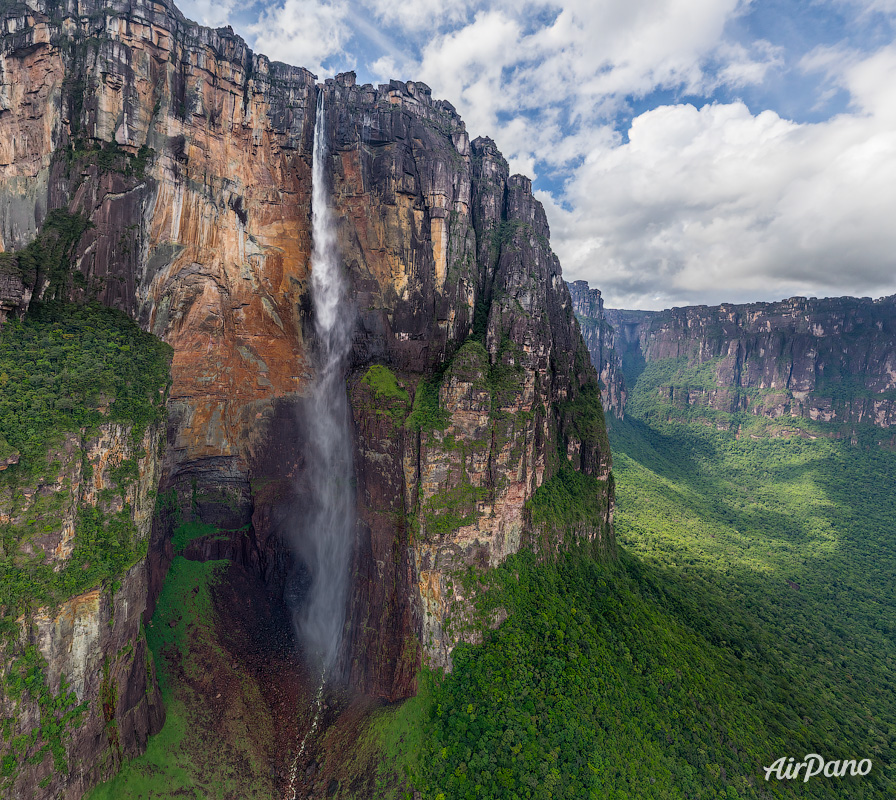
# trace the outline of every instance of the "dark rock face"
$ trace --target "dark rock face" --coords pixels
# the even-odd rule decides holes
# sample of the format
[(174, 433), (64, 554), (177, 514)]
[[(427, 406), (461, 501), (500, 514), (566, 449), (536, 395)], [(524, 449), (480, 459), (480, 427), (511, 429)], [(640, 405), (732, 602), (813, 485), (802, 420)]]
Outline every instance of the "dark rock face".
[(415, 599), (416, 578), (405, 494), (404, 456), (410, 437), (401, 424), (407, 406), (399, 400), (389, 401), (380, 397), (356, 375), (350, 382), (350, 402), (355, 415), (356, 433), (355, 461), (358, 479), (358, 536), (352, 567), (351, 621), (346, 650), (346, 670), (351, 684), (362, 688), (366, 693), (393, 701), (414, 694), (421, 649), (417, 634), (421, 626), (419, 603)]
[[(595, 377), (573, 316), (571, 299), (548, 241), (548, 224), (527, 177), (509, 175), (506, 163), (489, 138), (469, 141), (463, 123), (449, 103), (432, 100), (428, 86), (414, 82), (358, 87), (350, 74), (326, 82), (328, 122), (334, 141), (333, 199), (343, 256), (349, 268), (359, 315), (353, 356), (357, 376), (373, 362), (388, 365), (412, 398), (425, 379), (449, 364), (438, 385), (439, 407), (446, 413), (444, 430), (414, 430), (403, 424), (407, 409), (386, 420), (365, 386), (353, 378), (352, 402), (358, 433), (361, 528), (352, 616), (353, 637), (370, 626), (380, 655), (372, 658), (371, 644), (354, 641), (349, 656), (354, 681), (371, 693), (395, 699), (407, 693), (421, 655), (432, 665), (448, 666), (457, 636), (442, 625), (452, 606), (458, 617), (466, 600), (450, 593), (451, 572), (469, 565), (494, 566), (527, 542), (530, 532), (523, 505), (539, 486), (556, 472), (560, 451), (580, 470), (606, 480), (610, 464), (606, 440), (578, 436), (559, 406), (572, 403)], [(610, 511), (582, 536), (589, 538), (610, 537)]]
[[(7, 251), (31, 240), (51, 208), (85, 215), (93, 223), (77, 244), (69, 297), (94, 297), (126, 311), (174, 347), (167, 441), (159, 493), (174, 497), (185, 516), (213, 523), (227, 534), (190, 542), (189, 558), (230, 558), (278, 588), (292, 565), (285, 542), (305, 504), (303, 437), (296, 415), (313, 377), (310, 270), (311, 149), (318, 87), (312, 74), (253, 54), (228, 28), (211, 31), (188, 23), (166, 0), (70, 3), (38, 0), (5, 7), (0, 125), (0, 236)], [(351, 72), (325, 82), (332, 202), (357, 316), (348, 383), (356, 433), (358, 520), (349, 627), (342, 664), (350, 684), (371, 695), (394, 701), (413, 693), (420, 662), (450, 667), (450, 652), (462, 635), (447, 626), (448, 615), (460, 620), (468, 602), (452, 586), (452, 571), (471, 565), (487, 568), (535, 541), (526, 502), (564, 463), (594, 477), (607, 513), (576, 533), (604, 548), (612, 545), (611, 465), (594, 371), (573, 314), (573, 303), (550, 245), (547, 221), (526, 177), (511, 175), (491, 139), (470, 140), (456, 111), (418, 82), (357, 86)], [(163, 509), (154, 521), (147, 563), (150, 612), (172, 555), (169, 537), (175, 515)], [(386, 366), (397, 380), (398, 398), (384, 399), (364, 377), (374, 364)], [(27, 305), (10, 283), (10, 309)], [(537, 546), (556, 547), (541, 531)]]
[(25, 284), (21, 276), (14, 270), (4, 271), (3, 265), (0, 263), (0, 325), (10, 316), (21, 317), (31, 300), (31, 291)]
[(601, 381), (601, 395), (604, 408), (619, 418), (623, 418), (626, 396), (626, 390), (622, 370), (622, 361), (615, 344), (616, 332), (607, 320), (600, 290), (590, 288), (586, 281), (579, 280), (568, 284), (575, 314), (580, 326), (583, 337)]
[(674, 405), (702, 405), (726, 411), (742, 410), (770, 417), (801, 417), (832, 423), (870, 423), (883, 428), (896, 424), (896, 298), (845, 298), (809, 299), (797, 297), (774, 303), (687, 307), (658, 312), (605, 311), (605, 318), (616, 330), (616, 347), (628, 357), (640, 357), (649, 362), (680, 357), (693, 365), (713, 362), (716, 387), (675, 387)]

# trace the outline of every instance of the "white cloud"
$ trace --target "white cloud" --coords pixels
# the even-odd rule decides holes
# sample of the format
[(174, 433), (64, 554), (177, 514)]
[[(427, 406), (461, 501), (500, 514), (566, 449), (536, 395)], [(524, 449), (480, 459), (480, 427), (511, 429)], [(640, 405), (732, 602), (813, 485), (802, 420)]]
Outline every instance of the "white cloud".
[[(581, 157), (575, 148), (623, 107), (630, 96), (644, 96), (659, 88), (682, 88), (698, 92), (722, 80), (737, 86), (762, 80), (769, 67), (777, 64), (777, 52), (765, 42), (749, 48), (724, 43), (724, 25), (744, 8), (738, 0), (631, 0), (627, 2), (595, 3), (590, 0), (567, 0), (562, 6), (541, 0), (529, 0), (521, 3), (496, 3), (477, 11), (465, 24), (436, 34), (423, 46), (420, 61), (413, 73), (433, 87), (435, 93), (454, 102), (473, 134), (487, 134), (495, 138), (514, 169), (528, 168), (538, 160), (555, 165)], [(706, 69), (712, 61), (713, 75)]]
[(176, 5), (187, 18), (206, 26), (214, 28), (229, 24), (236, 6), (236, 0), (183, 0)]
[(896, 207), (896, 49), (890, 47), (845, 68), (842, 79), (853, 95), (857, 111), (814, 124), (795, 124), (768, 110), (754, 116), (743, 103), (666, 106), (643, 113), (633, 122), (628, 143), (614, 148), (595, 148), (568, 184), (565, 198), (574, 210), (566, 211), (545, 195), (553, 225), (553, 242), (568, 278), (584, 278), (604, 290), (610, 304), (648, 307), (704, 301), (768, 299), (796, 294), (893, 293), (896, 289), (893, 270), (896, 236), (891, 210)]
[[(248, 26), (249, 34), (254, 37), (253, 48), (272, 59), (305, 67), (321, 77), (331, 73), (321, 65), (327, 60), (335, 56), (346, 56), (345, 47), (350, 35), (347, 19), (350, 11), (349, 4), (340, 0), (331, 0), (325, 3), (314, 0), (286, 0), (282, 4), (267, 8), (255, 23)], [(337, 71), (350, 68), (348, 59), (346, 65)]]
[(400, 27), (406, 30), (430, 32), (443, 26), (460, 23), (465, 20), (470, 10), (478, 4), (475, 0), (416, 0), (412, 3), (400, 2), (393, 0), (365, 0), (365, 4), (381, 22)]
[(854, 105), (860, 111), (893, 121), (896, 116), (896, 56), (896, 47), (891, 46), (880, 50), (870, 57), (861, 60), (855, 59), (845, 67), (840, 84), (849, 91)]
[(421, 79), (433, 86), (439, 96), (447, 97), (458, 107), (470, 128), (479, 133), (497, 128), (497, 113), (509, 106), (517, 109), (518, 98), (514, 88), (506, 85), (502, 76), (503, 70), (519, 60), (525, 47), (519, 23), (498, 11), (478, 13), (473, 22), (458, 30), (437, 38), (424, 48), (419, 72)]
[(762, 84), (770, 69), (783, 67), (783, 50), (764, 40), (755, 41), (749, 49), (740, 43), (724, 43), (716, 50), (725, 62), (712, 83), (733, 88)]

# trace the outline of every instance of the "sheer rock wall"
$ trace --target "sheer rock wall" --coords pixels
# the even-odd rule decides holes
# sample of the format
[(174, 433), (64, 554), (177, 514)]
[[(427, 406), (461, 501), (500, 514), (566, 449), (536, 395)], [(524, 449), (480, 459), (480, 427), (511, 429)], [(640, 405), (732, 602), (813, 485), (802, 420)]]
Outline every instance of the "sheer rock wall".
[[(230, 558), (254, 569), (272, 585), (283, 582), (294, 560), (287, 543), (306, 498), (300, 409), (314, 375), (310, 264), (311, 149), (319, 86), (326, 96), (332, 202), (357, 318), (348, 382), (356, 435), (358, 522), (344, 670), (353, 687), (390, 701), (411, 695), (421, 661), (448, 667), (452, 648), (465, 635), (446, 621), (468, 607), (451, 575), (469, 566), (490, 568), (524, 545), (548, 551), (565, 543), (533, 528), (526, 502), (564, 464), (594, 477), (606, 512), (576, 534), (605, 549), (612, 545), (611, 463), (593, 371), (550, 240), (545, 213), (524, 176), (512, 175), (491, 139), (470, 139), (456, 111), (418, 82), (357, 86), (351, 72), (319, 84), (311, 73), (254, 55), (230, 29), (208, 30), (186, 20), (168, 0), (32, 0), (4, 5), (0, 25), (0, 243), (7, 252), (28, 244), (54, 208), (85, 216), (92, 224), (77, 243), (67, 296), (76, 300), (94, 298), (125, 311), (174, 347), (167, 442), (157, 490), (176, 497), (181, 516), (215, 524), (224, 533), (190, 542), (190, 558)], [(153, 521), (146, 573), (149, 615), (172, 554), (170, 534), (177, 515), (163, 508)], [(0, 276), (0, 313), (18, 314), (50, 290), (45, 275), (29, 286)], [(377, 363), (392, 371), (403, 394), (389, 406), (362, 378)]]

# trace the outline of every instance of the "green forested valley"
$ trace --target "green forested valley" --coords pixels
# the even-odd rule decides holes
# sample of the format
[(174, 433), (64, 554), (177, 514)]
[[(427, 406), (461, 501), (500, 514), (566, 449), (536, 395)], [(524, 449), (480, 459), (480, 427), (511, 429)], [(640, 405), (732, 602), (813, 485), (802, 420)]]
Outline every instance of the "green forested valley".
[[(896, 455), (885, 432), (667, 406), (662, 387), (676, 380), (698, 385), (707, 372), (679, 361), (639, 366), (624, 422), (610, 421), (616, 497), (617, 559), (583, 545), (546, 560), (523, 550), (495, 570), (456, 576), (466, 592), (476, 589), (480, 643), (456, 648), (452, 673), (424, 672), (417, 698), (371, 711), (341, 768), (340, 797), (366, 797), (371, 784), (381, 797), (468, 798), (892, 798), (896, 792), (893, 764), (896, 735), (894, 546)], [(303, 695), (286, 680), (295, 667), (288, 652), (240, 667), (233, 620), (218, 621), (207, 592), (243, 593), (240, 572), (176, 557), (148, 633), (169, 718), (161, 734), (95, 797), (268, 796), (283, 776), (264, 766), (282, 728)], [(64, 431), (85, 430), (110, 417), (140, 427), (159, 420), (167, 369), (165, 348), (115, 313), (98, 309), (48, 306), (4, 327), (0, 346), (0, 441), (20, 462), (3, 479), (54, 469), (43, 454)], [(59, 572), (23, 558), (17, 547), (53, 519), (50, 507), (24, 527), (6, 524), (0, 585), (4, 592), (4, 623), (33, 604), (58, 601), (85, 586), (113, 578), (139, 554), (121, 546), (114, 519), (104, 526), (82, 511), (73, 567)], [(579, 520), (595, 487), (573, 470), (563, 469), (529, 503), (534, 521), (561, 530)], [(832, 760), (872, 760), (870, 775), (765, 781), (764, 769), (783, 756), (800, 760), (810, 752)], [(43, 663), (21, 658), (7, 676), (6, 692), (37, 691), (27, 681), (44, 688)], [(282, 710), (270, 718), (259, 689), (275, 662), (281, 678)], [(190, 537), (210, 531), (181, 525), (173, 539), (176, 556)]]
[[(578, 550), (547, 564), (520, 553), (491, 575), (479, 601), (485, 619), (498, 606), (510, 616), (478, 646), (460, 646), (453, 674), (432, 678), (429, 699), (417, 700), (426, 745), (419, 757), (398, 754), (415, 783), (432, 798), (745, 798), (762, 797), (889, 798), (895, 796), (896, 690), (893, 685), (896, 621), (894, 530), (896, 526), (896, 453), (879, 443), (887, 437), (879, 430), (839, 431), (817, 425), (780, 424), (743, 415), (683, 413), (664, 406), (655, 389), (673, 368), (662, 363), (646, 367), (629, 399), (633, 415), (611, 426), (617, 506), (618, 563), (603, 563)], [(813, 777), (809, 781), (765, 779), (764, 769), (783, 756), (799, 761), (810, 752), (829, 760), (872, 759), (873, 768), (867, 777)]]

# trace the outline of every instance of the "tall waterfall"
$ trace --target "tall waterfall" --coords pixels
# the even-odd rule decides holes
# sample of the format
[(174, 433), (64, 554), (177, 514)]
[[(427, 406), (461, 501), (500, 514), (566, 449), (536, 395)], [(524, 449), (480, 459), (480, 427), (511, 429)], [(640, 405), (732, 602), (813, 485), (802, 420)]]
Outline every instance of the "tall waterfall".
[(304, 601), (293, 612), (296, 626), (310, 660), (316, 660), (324, 674), (331, 669), (337, 659), (345, 622), (350, 563), (355, 523), (355, 496), (350, 422), (345, 383), (345, 366), (350, 349), (354, 314), (348, 299), (338, 251), (333, 216), (328, 203), (326, 118), (323, 91), (319, 91), (313, 143), (312, 183), (312, 297), (316, 338), (316, 379), (305, 409), (305, 427), (308, 438), (306, 465), (310, 491), (310, 505), (295, 538), (298, 555), (310, 572), (311, 583)]

